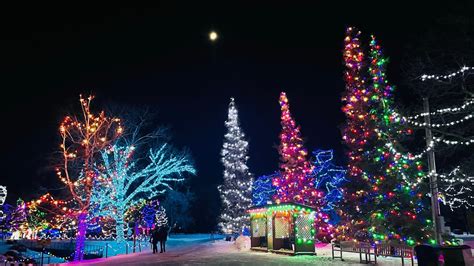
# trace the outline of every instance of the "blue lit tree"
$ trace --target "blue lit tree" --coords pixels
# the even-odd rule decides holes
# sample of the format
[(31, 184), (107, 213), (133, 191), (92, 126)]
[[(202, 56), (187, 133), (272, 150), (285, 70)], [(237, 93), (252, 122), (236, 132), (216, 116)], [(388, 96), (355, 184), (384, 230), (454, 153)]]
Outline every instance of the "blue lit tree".
[(273, 186), (272, 182), (273, 178), (276, 178), (279, 174), (277, 171), (276, 173), (269, 175), (263, 175), (259, 177), (253, 182), (252, 189), (252, 202), (254, 206), (262, 206), (272, 201), (272, 199), (277, 189)]
[(124, 238), (124, 215), (127, 209), (136, 203), (141, 199), (148, 198), (146, 199), (154, 198), (169, 189), (172, 189), (171, 184), (174, 182), (179, 182), (184, 180), (184, 173), (195, 174), (195, 170), (189, 156), (186, 152), (178, 152), (170, 148), (168, 143), (163, 144), (156, 148), (151, 148), (148, 153), (148, 158), (143, 160), (135, 159), (139, 156), (134, 155), (135, 146), (131, 145), (121, 145), (117, 143), (106, 151), (101, 152), (103, 164), (97, 167), (101, 174), (98, 179), (98, 183), (94, 186), (91, 201), (91, 203), (96, 211), (95, 215), (109, 216), (116, 221), (116, 227), (117, 241), (122, 241)]
[(345, 180), (346, 170), (342, 167), (335, 165), (333, 161), (333, 150), (317, 150), (313, 152), (314, 159), (313, 163), (314, 167), (312, 174), (315, 178), (315, 185), (318, 191), (324, 192), (324, 197), (321, 198), (320, 205), (323, 211), (329, 215), (331, 223), (337, 223), (339, 216), (336, 211), (339, 203), (343, 198), (343, 191), (341, 187)]
[(144, 206), (142, 210), (143, 224), (146, 228), (147, 230), (152, 228), (155, 223), (155, 216), (160, 206), (158, 200), (153, 200), (144, 205)]

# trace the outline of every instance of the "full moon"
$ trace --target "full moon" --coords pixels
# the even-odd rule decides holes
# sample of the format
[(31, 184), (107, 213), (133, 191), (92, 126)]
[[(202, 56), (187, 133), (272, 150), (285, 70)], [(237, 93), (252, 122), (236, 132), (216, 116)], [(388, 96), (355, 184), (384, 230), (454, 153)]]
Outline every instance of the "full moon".
[(216, 41), (218, 37), (217, 33), (215, 31), (211, 31), (209, 34), (209, 39), (212, 41)]

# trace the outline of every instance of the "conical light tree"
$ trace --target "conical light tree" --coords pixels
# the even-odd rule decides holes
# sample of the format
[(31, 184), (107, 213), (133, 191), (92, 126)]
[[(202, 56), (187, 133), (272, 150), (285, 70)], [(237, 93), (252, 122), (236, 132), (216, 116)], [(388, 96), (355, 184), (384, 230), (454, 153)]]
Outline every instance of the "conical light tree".
[(168, 218), (166, 212), (166, 211), (161, 205), (156, 212), (155, 217), (155, 223), (157, 227), (165, 226), (168, 225)]
[(310, 206), (316, 206), (317, 200), (323, 196), (316, 188), (314, 177), (310, 175), (313, 169), (311, 164), (307, 157), (307, 152), (303, 145), (303, 140), (301, 137), (300, 128), (291, 116), (288, 100), (285, 92), (281, 92), (279, 101), (282, 113), (281, 118), (282, 132), (280, 135), (281, 142), (279, 147), (281, 175), (273, 179), (273, 185), (277, 188), (274, 199), (277, 203), (284, 202), (293, 202), (303, 204)]
[(218, 187), (221, 196), (223, 211), (220, 218), (221, 219), (220, 226), (225, 233), (238, 233), (242, 232), (243, 228), (249, 224), (249, 220), (246, 211), (252, 204), (252, 200), (251, 189), (253, 181), (253, 177), (247, 165), (248, 142), (244, 138), (245, 136), (239, 125), (238, 112), (233, 98), (231, 98), (228, 113), (228, 118), (225, 124), (228, 130), (225, 136), (225, 140), (221, 154), (224, 168), (224, 184)]

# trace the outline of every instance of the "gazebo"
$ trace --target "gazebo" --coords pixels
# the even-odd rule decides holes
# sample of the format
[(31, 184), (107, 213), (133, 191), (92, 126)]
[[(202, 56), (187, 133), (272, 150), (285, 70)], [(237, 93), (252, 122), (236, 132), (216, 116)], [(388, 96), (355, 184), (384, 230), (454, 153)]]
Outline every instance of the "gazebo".
[(283, 203), (279, 204), (270, 204), (251, 208), (247, 211), (250, 215), (251, 228), (251, 249), (258, 251), (266, 251), (291, 255), (303, 254), (310, 255), (315, 255), (315, 229), (314, 224), (316, 212), (313, 208), (299, 204), (293, 203)]

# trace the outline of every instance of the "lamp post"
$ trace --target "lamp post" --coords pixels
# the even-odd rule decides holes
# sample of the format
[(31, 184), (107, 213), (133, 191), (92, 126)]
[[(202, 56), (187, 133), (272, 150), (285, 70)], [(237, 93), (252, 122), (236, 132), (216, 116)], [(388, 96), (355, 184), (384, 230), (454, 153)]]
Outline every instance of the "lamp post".
[(435, 238), (438, 245), (442, 244), (441, 228), (440, 219), (440, 210), (438, 198), (438, 186), (437, 177), (435, 156), (434, 149), (430, 149), (430, 145), (432, 145), (433, 139), (431, 128), (430, 110), (429, 105), (429, 101), (426, 96), (423, 100), (424, 113), (427, 114), (424, 116), (425, 124), (426, 124), (425, 129), (426, 143), (428, 150), (427, 154), (428, 158), (429, 182), (430, 186), (431, 202), (432, 217), (435, 234)]

